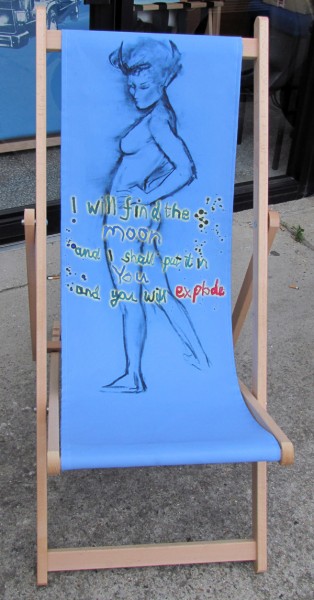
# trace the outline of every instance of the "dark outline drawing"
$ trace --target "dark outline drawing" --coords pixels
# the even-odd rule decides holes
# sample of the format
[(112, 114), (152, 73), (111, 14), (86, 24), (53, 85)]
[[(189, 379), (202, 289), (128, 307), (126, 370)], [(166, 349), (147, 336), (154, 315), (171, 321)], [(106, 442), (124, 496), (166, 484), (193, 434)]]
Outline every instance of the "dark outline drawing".
[[(171, 196), (181, 189), (191, 184), (197, 175), (196, 168), (191, 155), (183, 139), (178, 135), (176, 115), (167, 95), (167, 88), (176, 77), (181, 69), (181, 55), (174, 42), (156, 40), (152, 38), (143, 37), (134, 42), (121, 44), (109, 57), (110, 63), (121, 71), (126, 78), (127, 86), (127, 95), (126, 102), (133, 102), (141, 115), (119, 136), (120, 155), (111, 175), (111, 180), (107, 190), (111, 196), (115, 198), (118, 209), (124, 208), (126, 199), (133, 204), (140, 201), (142, 206), (153, 207), (155, 203)], [(107, 385), (103, 386), (102, 391), (115, 391), (121, 393), (139, 393), (146, 390), (146, 385), (142, 371), (142, 359), (147, 333), (146, 310), (143, 301), (143, 291), (146, 286), (137, 284), (136, 290), (128, 285), (128, 291), (135, 291), (137, 301), (120, 304), (122, 312), (124, 349), (126, 362), (123, 374)], [(185, 356), (194, 367), (201, 369), (210, 367), (210, 362), (203, 348), (187, 310), (171, 291), (166, 273), (162, 273), (161, 264), (162, 258), (155, 242), (153, 247), (157, 258), (161, 282), (159, 287), (167, 290), (167, 304), (155, 304), (164, 314), (185, 347)], [(125, 243), (117, 242), (113, 237), (104, 241), (106, 259), (114, 288), (118, 291), (121, 284), (108, 256), (114, 256), (121, 259), (126, 249)], [(144, 255), (148, 248), (142, 241), (132, 242), (134, 253)], [(117, 224), (117, 217), (107, 214), (104, 220), (105, 224)], [(162, 224), (149, 219), (149, 229), (159, 230)], [(136, 273), (143, 274), (143, 268), (139, 265)]]

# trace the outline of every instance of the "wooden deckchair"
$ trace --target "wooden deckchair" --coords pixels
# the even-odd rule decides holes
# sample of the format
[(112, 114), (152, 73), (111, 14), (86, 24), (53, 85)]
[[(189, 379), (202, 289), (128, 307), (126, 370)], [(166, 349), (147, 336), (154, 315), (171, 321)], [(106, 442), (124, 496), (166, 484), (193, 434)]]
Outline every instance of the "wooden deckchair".
[[(48, 549), (47, 502), (47, 475), (60, 474), (59, 405), (59, 358), (65, 337), (60, 342), (60, 324), (54, 324), (51, 340), (47, 340), (46, 315), (47, 284), (46, 261), (46, 51), (61, 51), (61, 33), (57, 31), (46, 31), (45, 9), (39, 6), (37, 13), (37, 121), (36, 161), (37, 173), (36, 213), (30, 209), (25, 210), (25, 226), (32, 348), (37, 365), (37, 522), (38, 586), (47, 584), (48, 572), (56, 571), (156, 565), (166, 565), (238, 561), (253, 561), (257, 572), (265, 571), (267, 565), (266, 484), (266, 460), (258, 461), (244, 458), (240, 460), (253, 463), (253, 531), (250, 539), (134, 546), (87, 548)], [(254, 251), (233, 314), (233, 329), (234, 343), (237, 341), (252, 300), (253, 304), (253, 332), (254, 346), (252, 382), (250, 388), (241, 383), (241, 391), (247, 407), (263, 431), (269, 432), (279, 448), (276, 460), (285, 465), (293, 463), (293, 446), (266, 411), (267, 349), (267, 255), (279, 226), (279, 215), (268, 210), (268, 173), (267, 164), (268, 142), (268, 24), (266, 19), (258, 18), (255, 27), (255, 39), (243, 39), (243, 58), (254, 60), (255, 70), (254, 138)], [(49, 394), (47, 394), (47, 352), (50, 353), (50, 371)], [(155, 463), (153, 459), (151, 464), (184, 464), (179, 460), (173, 463), (166, 460)], [(188, 463), (194, 464), (193, 456)]]

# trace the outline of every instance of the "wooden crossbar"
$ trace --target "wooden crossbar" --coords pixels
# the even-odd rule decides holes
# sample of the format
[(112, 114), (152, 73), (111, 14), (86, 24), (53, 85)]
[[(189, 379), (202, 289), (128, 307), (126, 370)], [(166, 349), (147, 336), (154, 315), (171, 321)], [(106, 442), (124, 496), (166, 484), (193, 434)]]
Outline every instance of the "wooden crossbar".
[(63, 549), (52, 549), (48, 551), (48, 571), (56, 571), (121, 568), (192, 564), (251, 561), (256, 560), (256, 544), (254, 540), (220, 540), (211, 542), (200, 542), (157, 544), (130, 545), (110, 547)]
[[(47, 48), (47, 52), (56, 51), (61, 51), (62, 47), (62, 38), (61, 31), (55, 30), (49, 30), (46, 32), (47, 36), (46, 40)], [(258, 56), (258, 43), (256, 38), (243, 38), (243, 59), (256, 59)]]

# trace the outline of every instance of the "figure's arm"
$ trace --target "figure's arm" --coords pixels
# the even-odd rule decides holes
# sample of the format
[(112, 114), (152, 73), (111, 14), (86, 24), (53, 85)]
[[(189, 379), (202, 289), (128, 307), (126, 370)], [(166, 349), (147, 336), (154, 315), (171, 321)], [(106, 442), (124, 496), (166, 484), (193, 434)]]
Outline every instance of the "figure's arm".
[(193, 160), (185, 143), (172, 129), (168, 119), (161, 119), (157, 117), (152, 117), (149, 125), (151, 134), (154, 141), (169, 163), (174, 168), (166, 173), (156, 171), (153, 175), (154, 180), (141, 195), (141, 200), (142, 204), (148, 205), (158, 200), (161, 200), (174, 194), (181, 189), (192, 182), (196, 176), (196, 170)]

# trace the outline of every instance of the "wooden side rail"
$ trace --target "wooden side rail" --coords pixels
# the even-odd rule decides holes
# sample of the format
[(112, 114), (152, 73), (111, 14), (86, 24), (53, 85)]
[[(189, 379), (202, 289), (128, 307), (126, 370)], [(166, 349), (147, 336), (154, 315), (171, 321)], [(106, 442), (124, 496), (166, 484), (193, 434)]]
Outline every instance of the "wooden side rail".
[[(24, 230), (26, 250), (26, 260), (27, 274), (28, 290), (29, 306), (30, 328), (31, 338), (32, 356), (33, 360), (36, 360), (36, 265), (35, 261), (36, 253), (36, 230), (35, 209), (24, 209)], [(60, 335), (57, 339), (49, 340), (47, 343), (47, 352), (59, 352), (61, 348)]]
[(241, 381), (239, 381), (240, 388), (244, 399), (247, 406), (257, 422), (274, 436), (279, 444), (281, 449), (281, 457), (280, 464), (285, 466), (293, 464), (294, 460), (294, 449), (292, 443), (268, 413), (261, 405), (245, 384)]
[[(253, 256), (250, 261), (233, 311), (232, 320), (233, 337), (234, 347), (237, 342), (252, 301), (253, 267)], [(280, 217), (278, 212), (274, 211), (269, 211), (268, 216), (268, 252), (270, 251), (275, 237), (280, 225)]]
[(27, 275), (28, 287), (29, 309), (32, 356), (34, 361), (36, 358), (36, 276), (35, 253), (35, 209), (24, 209), (24, 229), (26, 249), (26, 257)]

